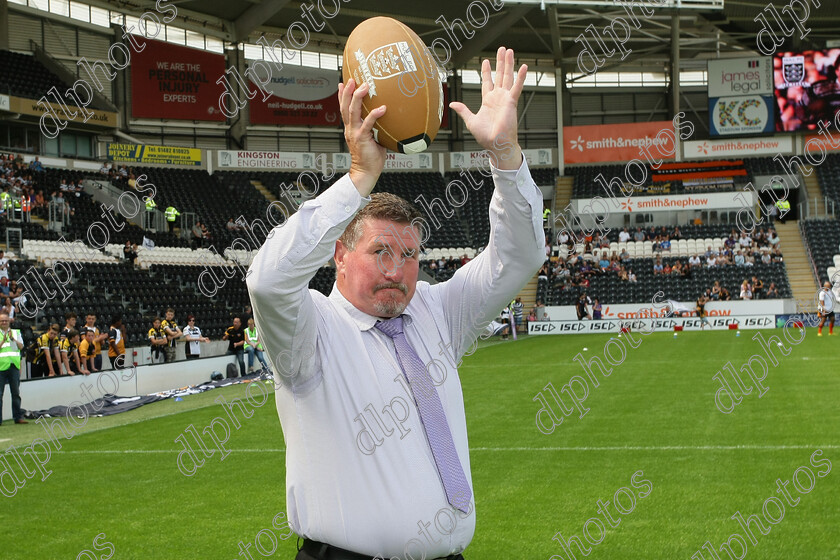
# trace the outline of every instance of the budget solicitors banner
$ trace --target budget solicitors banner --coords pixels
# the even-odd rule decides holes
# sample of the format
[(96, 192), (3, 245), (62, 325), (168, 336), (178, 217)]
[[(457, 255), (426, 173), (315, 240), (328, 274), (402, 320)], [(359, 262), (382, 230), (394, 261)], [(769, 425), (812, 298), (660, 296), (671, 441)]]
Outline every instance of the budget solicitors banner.
[(225, 75), (225, 60), (223, 55), (164, 42), (138, 37), (138, 42), (144, 42), (146, 46), (141, 52), (132, 54), (131, 65), (132, 117), (137, 118), (221, 121), (227, 119), (219, 108), (219, 101), (225, 89), (224, 82), (216, 84), (217, 80)]
[[(336, 127), (341, 124), (339, 105), (337, 95), (340, 72), (302, 66), (285, 65), (279, 72), (273, 65), (265, 63), (272, 71), (271, 80), (262, 87), (272, 95), (265, 100), (261, 91), (250, 102), (250, 123), (255, 124), (320, 126)], [(249, 85), (254, 92), (260, 89), (251, 81)], [(249, 61), (249, 65), (253, 65), (253, 61)], [(261, 77), (257, 70), (257, 76)]]

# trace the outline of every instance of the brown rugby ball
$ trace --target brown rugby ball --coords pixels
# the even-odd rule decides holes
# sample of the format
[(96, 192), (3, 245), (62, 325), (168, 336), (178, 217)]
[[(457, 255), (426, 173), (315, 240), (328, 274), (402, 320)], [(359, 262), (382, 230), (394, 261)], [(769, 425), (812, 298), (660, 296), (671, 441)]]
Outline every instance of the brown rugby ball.
[(364, 21), (356, 27), (350, 35), (344, 48), (342, 73), (345, 84), (352, 77), (358, 86), (366, 82), (370, 89), (363, 101), (362, 118), (366, 117), (370, 111), (382, 105), (387, 105), (386, 113), (376, 121), (373, 132), (376, 142), (392, 151), (409, 154), (422, 152), (428, 148), (438, 132), (443, 114), (443, 95), (441, 79), (437, 62), (423, 42), (410, 28), (395, 19), (387, 17), (374, 17)]

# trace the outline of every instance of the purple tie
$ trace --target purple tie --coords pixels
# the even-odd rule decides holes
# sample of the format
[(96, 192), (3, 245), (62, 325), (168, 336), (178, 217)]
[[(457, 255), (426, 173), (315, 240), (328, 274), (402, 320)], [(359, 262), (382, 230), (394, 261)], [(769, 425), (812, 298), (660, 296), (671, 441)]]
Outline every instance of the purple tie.
[(404, 334), (402, 317), (397, 317), (389, 320), (377, 322), (376, 328), (393, 339), (400, 365), (409, 382), (430, 447), (449, 503), (464, 513), (468, 512), (472, 494), (457, 453), (442, 404), (424, 364), (407, 340)]

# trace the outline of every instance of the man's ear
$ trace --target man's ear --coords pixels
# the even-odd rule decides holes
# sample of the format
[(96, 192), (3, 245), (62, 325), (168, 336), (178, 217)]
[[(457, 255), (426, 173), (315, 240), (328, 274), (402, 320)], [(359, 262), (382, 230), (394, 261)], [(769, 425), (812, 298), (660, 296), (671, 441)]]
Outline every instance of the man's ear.
[(345, 265), (344, 260), (349, 252), (348, 248), (342, 243), (339, 239), (336, 243), (334, 258), (336, 264), (336, 268), (337, 272), (342, 271)]

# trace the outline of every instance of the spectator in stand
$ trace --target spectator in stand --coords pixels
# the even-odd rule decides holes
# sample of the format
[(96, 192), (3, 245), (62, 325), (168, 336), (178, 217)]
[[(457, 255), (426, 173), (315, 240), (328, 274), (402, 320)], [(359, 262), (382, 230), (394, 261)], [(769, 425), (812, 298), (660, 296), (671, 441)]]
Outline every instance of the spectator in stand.
[(628, 281), (632, 283), (636, 283), (637, 282), (637, 278), (634, 272), (633, 272), (631, 268), (628, 272)]
[(0, 279), (9, 279), (9, 258), (6, 257), (4, 251), (0, 250)]
[(752, 276), (751, 286), (752, 286), (753, 299), (763, 299), (763, 295), (764, 285), (763, 281), (762, 281), (755, 276)]
[(780, 297), (776, 286), (774, 282), (771, 282), (770, 286), (769, 286), (765, 295), (765, 299), (779, 299)]
[(200, 357), (200, 343), (210, 343), (210, 338), (202, 336), (201, 330), (195, 325), (196, 320), (193, 315), (188, 315), (187, 320), (187, 325), (183, 330), (186, 342), (185, 347), (185, 354), (187, 359), (196, 359)]
[(602, 319), (602, 306), (598, 298), (595, 298), (592, 307), (592, 320), (598, 320)]
[(664, 239), (661, 240), (659, 245), (661, 251), (670, 252), (671, 248), (671, 243), (670, 239), (668, 235), (664, 235)]
[(750, 266), (754, 266), (755, 262), (755, 258), (752, 254), (748, 253), (745, 257), (745, 266), (749, 267)]
[(0, 310), (10, 316), (9, 317), (10, 324), (14, 324), (15, 320), (15, 308), (10, 297), (6, 297), (3, 301), (4, 301), (4, 305), (0, 309)]
[(204, 238), (201, 223), (200, 221), (196, 221), (191, 230), (192, 236), (192, 248), (195, 249), (203, 246), (203, 240)]
[(780, 240), (774, 229), (769, 229), (768, 241), (769, 245), (775, 248), (780, 248)]
[(762, 250), (761, 262), (764, 264), (771, 264), (772, 260), (769, 251), (765, 249), (766, 250)]
[(548, 280), (549, 272), (548, 268), (549, 270), (548, 262), (546, 262), (540, 269), (538, 272), (538, 279), (541, 280)]
[(99, 168), (99, 173), (102, 175), (108, 176), (109, 175), (111, 170), (110, 168), (110, 164), (106, 163), (108, 162), (103, 162), (103, 163), (100, 169)]
[(69, 333), (73, 330), (75, 330), (78, 315), (74, 312), (66, 312), (65, 315), (65, 326), (61, 331), (59, 339), (64, 340), (69, 337)]
[(527, 324), (529, 324), (533, 322), (537, 322), (537, 319), (536, 308), (532, 308), (527, 318)]
[(745, 266), (745, 258), (741, 250), (738, 250), (734, 258), (734, 264), (737, 266)]
[(779, 263), (784, 262), (784, 260), (780, 250), (777, 248), (773, 250), (772, 259), (774, 264), (775, 263)]
[(711, 300), (716, 301), (720, 299), (721, 291), (721, 287), (719, 281), (715, 281), (715, 282), (711, 290), (710, 297)]
[(746, 279), (741, 283), (740, 299), (745, 300), (751, 300), (753, 296), (750, 284)]
[(622, 263), (629, 263), (631, 260), (630, 255), (626, 248), (623, 248), (619, 256), (620, 259)]
[(126, 359), (125, 348), (125, 328), (122, 322), (122, 316), (118, 314), (113, 317), (109, 330), (109, 340), (108, 338), (109, 349), (108, 353), (113, 369), (124, 369)]
[(662, 259), (658, 257), (655, 262), (655, 263), (653, 267), (653, 274), (655, 275), (662, 274), (663, 272), (663, 266), (661, 260)]
[(226, 228), (229, 232), (233, 232), (238, 231), (239, 227), (235, 222), (233, 218), (231, 217), (227, 223)]
[(209, 246), (212, 242), (213, 237), (212, 232), (208, 229), (204, 223), (202, 223), (201, 226), (202, 233), (205, 246)]
[(637, 227), (635, 232), (633, 236), (634, 241), (639, 242), (644, 242), (646, 238), (645, 234), (642, 230), (642, 229)]
[(131, 241), (127, 240), (123, 248), (124, 258), (129, 261), (133, 266), (138, 255), (137, 250), (136, 244), (132, 244)]
[(591, 316), (588, 310), (588, 306), (592, 304), (592, 302), (585, 292), (580, 296), (580, 297), (576, 305), (576, 309), (578, 320), (582, 320), (585, 318), (591, 320)]
[(607, 257), (606, 252), (602, 252), (600, 258), (599, 264), (600, 272), (605, 273), (610, 266), (610, 262)]
[(625, 227), (619, 234), (619, 243), (627, 243), (631, 238), (630, 233), (629, 233), (627, 228)]
[(101, 349), (102, 343), (108, 339), (108, 333), (101, 333), (96, 324), (97, 317), (95, 313), (88, 313), (85, 318), (85, 329), (94, 333), (94, 346), (91, 354), (94, 359), (94, 371), (102, 371), (102, 360)]
[(702, 264), (700, 258), (696, 254), (689, 258), (689, 259), (688, 263), (690, 267), (698, 267), (702, 266)]
[(94, 367), (94, 357), (92, 353), (95, 347), (94, 342), (94, 332), (83, 327), (80, 332), (81, 342), (79, 343), (77, 352), (80, 364), (79, 368), (82, 373), (88, 375), (99, 370)]
[[(164, 353), (164, 348), (168, 345), (169, 341), (168, 338), (161, 328), (161, 320), (158, 316), (153, 319), (153, 324), (147, 334), (149, 341), (151, 352), (151, 360), (153, 364), (164, 363), (165, 358)], [(187, 359), (191, 358), (188, 354)]]
[(183, 337), (183, 332), (178, 326), (174, 318), (175, 314), (174, 309), (170, 307), (166, 311), (165, 320), (161, 322), (161, 326), (168, 340), (168, 344), (164, 348), (165, 363), (175, 362), (177, 339)]
[(244, 351), (248, 356), (248, 371), (250, 374), (253, 370), (254, 358), (256, 357), (262, 366), (262, 370), (268, 372), (270, 368), (264, 357), (264, 349), (255, 326), (254, 318), (249, 318), (247, 324), (245, 331), (245, 339), (246, 343), (244, 347)]
[(661, 272), (663, 275), (667, 275), (671, 274), (672, 269), (669, 263), (666, 262)]
[(8, 277), (2, 277), (0, 280), (0, 297), (10, 297), (10, 292), (9, 281)]
[(44, 169), (40, 161), (38, 156), (36, 156), (30, 164), (29, 169), (36, 172), (44, 172)]
[(245, 331), (242, 327), (242, 320), (238, 317), (233, 317), (233, 326), (227, 328), (222, 340), (228, 340), (228, 348), (226, 354), (235, 356), (236, 360), (239, 364), (239, 372), (241, 377), (245, 377), (245, 360), (243, 356), (245, 351)]
[(725, 286), (721, 286), (720, 295), (719, 299), (721, 300), (719, 301), (729, 301), (731, 300), (731, 296), (729, 292), (726, 288)]
[(671, 235), (671, 238), (678, 240), (682, 238), (682, 234), (678, 225), (676, 225)]
[(56, 360), (56, 355), (58, 348), (58, 336), (60, 328), (58, 324), (52, 324), (46, 332), (39, 336), (35, 343), (37, 347), (32, 362), (32, 378), (53, 377), (60, 374), (59, 364)]
[(233, 325), (226, 330), (223, 339), (229, 342), (229, 346), (226, 354), (234, 356), (239, 365), (240, 374), (243, 378), (246, 374), (246, 370), (243, 356), (245, 343), (244, 334), (240, 317), (233, 318)]

